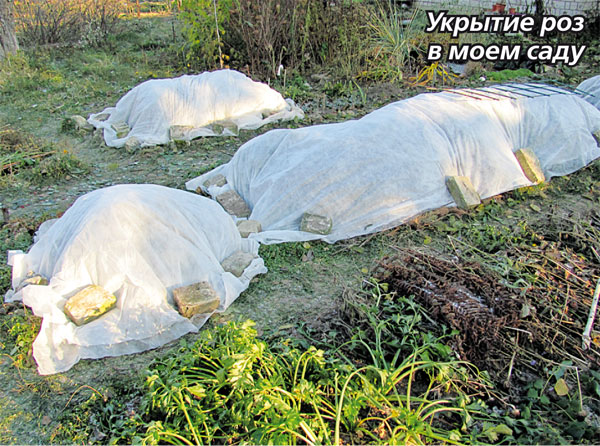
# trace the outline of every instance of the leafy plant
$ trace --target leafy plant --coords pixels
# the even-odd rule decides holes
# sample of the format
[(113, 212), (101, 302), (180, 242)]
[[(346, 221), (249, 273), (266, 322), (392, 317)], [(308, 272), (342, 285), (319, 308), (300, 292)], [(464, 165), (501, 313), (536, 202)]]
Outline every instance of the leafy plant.
[(13, 314), (0, 320), (0, 333), (2, 333), (2, 341), (0, 341), (0, 350), (4, 354), (10, 357), (16, 367), (32, 367), (34, 364), (32, 356), (32, 344), (40, 328), (41, 323), (41, 319), (36, 317), (27, 309), (22, 309), (22, 311)]
[(233, 0), (181, 0), (179, 16), (185, 25), (184, 30), (189, 47), (188, 62), (199, 64), (198, 66), (204, 69), (211, 69), (219, 66), (223, 69), (224, 61), (222, 40), (227, 31), (227, 25), (233, 5)]
[(486, 72), (486, 75), (490, 80), (498, 82), (504, 82), (513, 80), (518, 78), (525, 77), (530, 77), (534, 75), (534, 74), (531, 70), (522, 68), (515, 70), (507, 69), (499, 71)]
[(42, 159), (55, 153), (51, 146), (42, 144), (30, 135), (20, 131), (10, 128), (0, 132), (0, 175), (12, 175), (20, 171), (36, 164)]
[(361, 76), (366, 77), (373, 77), (378, 79), (394, 81), (403, 81), (404, 72), (412, 72), (416, 60), (423, 48), (423, 32), (417, 25), (417, 9), (408, 15), (400, 8), (391, 3), (385, 6), (379, 4), (377, 10), (370, 15), (369, 26), (372, 33), (371, 42), (372, 53), (371, 60), (372, 67)]
[(33, 179), (37, 181), (67, 179), (71, 176), (83, 174), (89, 171), (89, 167), (77, 157), (68, 151), (64, 150), (63, 152), (52, 156), (42, 161), (31, 170), (31, 175)]
[[(359, 329), (351, 340), (327, 352), (313, 347), (297, 348), (291, 340), (266, 342), (259, 340), (252, 320), (237, 324), (232, 322), (203, 332), (199, 341), (190, 346), (183, 341), (177, 355), (156, 361), (149, 369), (144, 403), (148, 417), (145, 441), (168, 443), (212, 443), (217, 442), (290, 444), (295, 442), (338, 444), (348, 438), (361, 442), (385, 443), (442, 441), (454, 444), (462, 439), (460, 427), (470, 415), (463, 402), (466, 389), (484, 389), (488, 385), (470, 364), (449, 358), (450, 350), (437, 336), (416, 331), (422, 311), (405, 301), (401, 301), (414, 312), (405, 315), (394, 312), (395, 318), (388, 319), (395, 307), (383, 284), (375, 284), (370, 304), (360, 304), (362, 310), (372, 315), (367, 324), (375, 333), (374, 337)], [(397, 330), (403, 330), (410, 340), (398, 348)], [(388, 308), (380, 314), (379, 306)]]

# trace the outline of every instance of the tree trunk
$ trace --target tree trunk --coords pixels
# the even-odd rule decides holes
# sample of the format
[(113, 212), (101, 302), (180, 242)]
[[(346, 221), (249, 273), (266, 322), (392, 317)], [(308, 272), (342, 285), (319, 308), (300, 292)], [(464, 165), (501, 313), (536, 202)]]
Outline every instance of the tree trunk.
[(4, 58), (7, 55), (16, 52), (18, 49), (18, 44), (15, 32), (12, 0), (0, 0), (0, 60)]

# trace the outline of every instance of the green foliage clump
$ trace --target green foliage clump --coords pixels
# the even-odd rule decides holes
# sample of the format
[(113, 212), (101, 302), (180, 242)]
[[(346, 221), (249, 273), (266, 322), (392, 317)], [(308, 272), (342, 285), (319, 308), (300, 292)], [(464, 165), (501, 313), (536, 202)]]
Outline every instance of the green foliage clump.
[(423, 52), (424, 44), (424, 33), (417, 23), (417, 11), (407, 15), (398, 7), (391, 5), (385, 8), (381, 6), (370, 16), (369, 25), (372, 32), (371, 43), (371, 55), (369, 59), (370, 64), (369, 69), (362, 73), (362, 77), (393, 81), (402, 81), (405, 71), (412, 73), (418, 56)]
[[(328, 444), (352, 441), (362, 443), (457, 442), (466, 437), (460, 428), (470, 420), (466, 390), (488, 385), (470, 364), (452, 359), (451, 350), (438, 335), (418, 330), (422, 309), (385, 293), (385, 284), (375, 284), (375, 291), (365, 296), (356, 305), (367, 317), (369, 329), (360, 328), (344, 343), (325, 351), (312, 346), (300, 347), (296, 341), (282, 339), (268, 343), (259, 339), (253, 322), (231, 323), (203, 331), (200, 340), (191, 346), (183, 341), (178, 353), (157, 361), (149, 367), (144, 404), (147, 423), (146, 443), (221, 443), (294, 444), (298, 442)], [(403, 313), (398, 311), (406, 307), (413, 310)]]
[(10, 357), (16, 367), (33, 367), (34, 363), (32, 355), (32, 344), (39, 331), (41, 323), (41, 319), (33, 316), (29, 310), (23, 309), (21, 314), (6, 316), (0, 320), (0, 334), (2, 334), (0, 344), (0, 351)]
[[(19, 221), (16, 221), (0, 226), (0, 252), (5, 253), (9, 250), (25, 250), (31, 245), (33, 229), (29, 230), (26, 225), (21, 225)], [(0, 262), (0, 295), (4, 295), (10, 287), (11, 281), (11, 267), (4, 262)]]
[(35, 138), (31, 135), (15, 129), (10, 129), (0, 132), (0, 176), (9, 177), (25, 172), (32, 180), (39, 182), (45, 180), (57, 180), (64, 179), (71, 175), (83, 174), (88, 171), (87, 165), (67, 150), (59, 151), (54, 144)]
[(226, 25), (230, 19), (230, 14), (233, 4), (233, 0), (222, 0), (215, 2), (211, 0), (181, 0), (180, 18), (185, 24), (184, 31), (188, 44), (188, 57), (204, 68), (212, 68), (223, 62), (222, 53), (222, 40), (226, 33)]
[(90, 170), (88, 166), (73, 154), (65, 150), (61, 153), (56, 154), (40, 162), (32, 169), (31, 174), (32, 178), (38, 182), (50, 180), (54, 181), (68, 178), (73, 175), (81, 175), (86, 173)]
[(42, 144), (30, 135), (14, 129), (8, 129), (0, 132), (0, 175), (12, 175), (17, 173), (22, 170), (35, 165), (40, 159), (50, 155), (53, 153), (51, 146), (47, 144)]
[(487, 72), (486, 74), (489, 79), (496, 82), (505, 82), (525, 77), (530, 77), (535, 75), (530, 69), (520, 68), (515, 70), (509, 69), (498, 71)]

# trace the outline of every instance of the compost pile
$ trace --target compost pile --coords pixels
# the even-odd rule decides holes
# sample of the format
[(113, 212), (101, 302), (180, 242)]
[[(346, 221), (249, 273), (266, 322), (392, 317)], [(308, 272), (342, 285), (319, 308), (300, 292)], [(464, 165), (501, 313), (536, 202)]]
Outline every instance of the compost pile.
[[(566, 357), (585, 367), (600, 365), (600, 350), (597, 339), (587, 351), (581, 349), (581, 337), (587, 318), (595, 283), (600, 273), (598, 265), (590, 266), (568, 248), (557, 250), (555, 245), (547, 243), (536, 252), (521, 258), (522, 267), (540, 279), (534, 284), (524, 288), (512, 288), (504, 285), (501, 277), (477, 263), (458, 258), (446, 259), (406, 249), (396, 256), (384, 258), (380, 263), (376, 276), (380, 280), (388, 283), (391, 291), (401, 295), (413, 295), (419, 303), (429, 310), (435, 320), (459, 331), (454, 340), (456, 350), (463, 359), (469, 360), (496, 376), (510, 377), (512, 367), (518, 365), (535, 371), (541, 365), (550, 361), (561, 362)], [(512, 254), (519, 256), (526, 255), (522, 250), (515, 250)]]

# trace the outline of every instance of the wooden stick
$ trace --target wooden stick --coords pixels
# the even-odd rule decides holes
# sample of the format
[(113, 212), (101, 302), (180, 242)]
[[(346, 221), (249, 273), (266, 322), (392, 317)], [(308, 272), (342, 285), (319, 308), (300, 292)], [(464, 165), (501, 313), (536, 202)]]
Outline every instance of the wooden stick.
[(586, 350), (590, 347), (591, 339), (591, 333), (594, 321), (596, 315), (596, 311), (600, 294), (600, 278), (597, 283), (592, 302), (590, 309), (588, 320), (584, 331), (582, 337), (582, 349)]
[[(12, 167), (18, 165), (24, 160), (20, 161), (19, 161), (6, 164), (1, 166), (0, 168), (0, 172), (2, 172), (8, 169), (10, 169), (12, 174)], [(52, 152), (45, 152), (29, 156), (26, 158), (30, 159), (43, 158), (41, 157), (49, 156), (56, 153), (55, 151), (50, 151)]]

